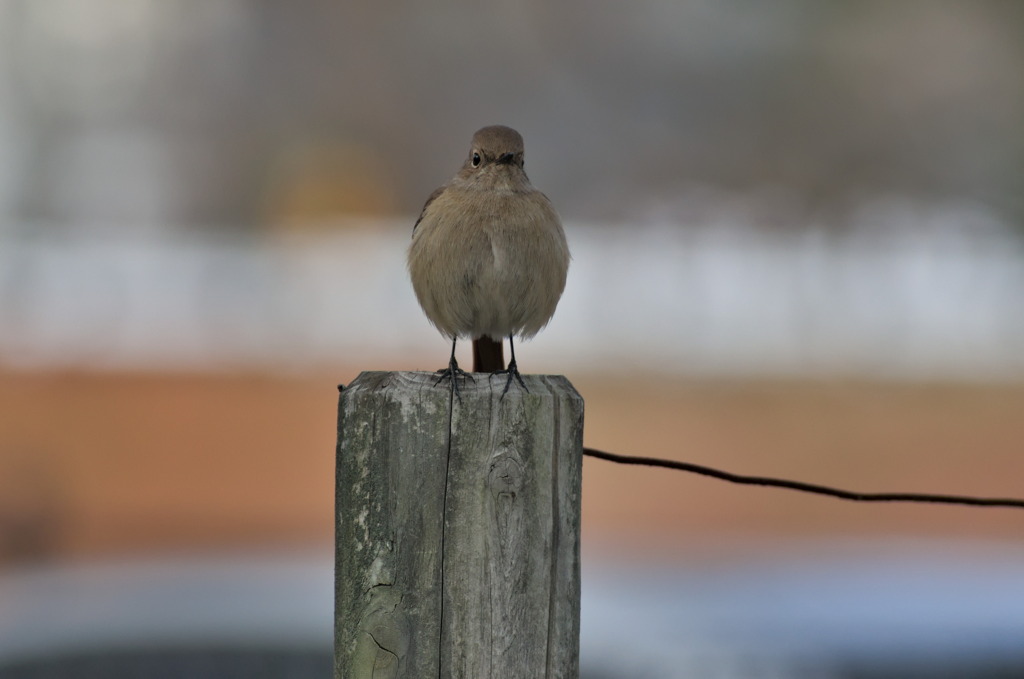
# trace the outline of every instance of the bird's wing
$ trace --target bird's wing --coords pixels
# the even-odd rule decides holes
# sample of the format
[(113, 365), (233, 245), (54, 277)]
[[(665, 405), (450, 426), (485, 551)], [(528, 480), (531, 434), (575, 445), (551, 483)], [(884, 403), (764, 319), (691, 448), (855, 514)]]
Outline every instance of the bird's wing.
[(413, 233), (415, 233), (416, 228), (422, 220), (426, 211), (433, 201), (445, 190), (446, 186), (442, 186), (438, 188), (429, 196), (424, 205), (419, 216), (416, 221), (413, 228)]

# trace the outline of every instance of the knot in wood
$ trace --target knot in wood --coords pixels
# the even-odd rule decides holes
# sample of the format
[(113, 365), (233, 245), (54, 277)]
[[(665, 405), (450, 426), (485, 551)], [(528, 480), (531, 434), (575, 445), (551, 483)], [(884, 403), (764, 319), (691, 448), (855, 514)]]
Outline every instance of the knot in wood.
[(498, 496), (506, 495), (514, 499), (523, 485), (524, 472), (522, 464), (508, 453), (503, 453), (492, 459), (489, 475), (489, 485), (493, 493)]

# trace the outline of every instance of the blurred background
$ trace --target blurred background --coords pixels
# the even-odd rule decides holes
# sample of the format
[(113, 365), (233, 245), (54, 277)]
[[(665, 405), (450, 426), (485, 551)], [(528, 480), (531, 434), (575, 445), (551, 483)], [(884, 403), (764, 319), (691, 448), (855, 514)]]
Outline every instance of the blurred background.
[[(587, 401), (586, 445), (616, 452), (675, 458), (742, 472), (862, 489), (1024, 497), (1024, 4), (996, 1), (711, 1), (415, 3), (243, 0), (0, 0), (0, 677), (62, 676), (118, 656), (123, 677), (145, 666), (144, 648), (175, 668), (171, 648), (206, 648), (181, 674), (232, 676), (247, 647), (270, 677), (330, 672), (336, 387), (365, 370), (436, 369), (449, 349), (418, 309), (403, 264), (412, 225), (426, 196), (459, 168), (476, 128), (502, 122), (524, 133), (529, 177), (560, 209), (574, 257), (565, 294), (550, 327), (516, 352), (525, 372), (566, 373)], [(589, 460), (584, 463), (584, 677), (730, 677), (1021, 676), (1024, 671), (1024, 514), (1010, 510), (855, 504)]]

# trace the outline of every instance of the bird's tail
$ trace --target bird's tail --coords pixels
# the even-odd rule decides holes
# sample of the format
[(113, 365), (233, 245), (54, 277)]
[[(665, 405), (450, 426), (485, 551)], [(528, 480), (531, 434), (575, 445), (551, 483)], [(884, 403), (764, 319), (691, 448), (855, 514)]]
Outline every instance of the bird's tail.
[(473, 340), (473, 372), (494, 372), (506, 369), (503, 354), (503, 342), (492, 339), (489, 337), (486, 336)]

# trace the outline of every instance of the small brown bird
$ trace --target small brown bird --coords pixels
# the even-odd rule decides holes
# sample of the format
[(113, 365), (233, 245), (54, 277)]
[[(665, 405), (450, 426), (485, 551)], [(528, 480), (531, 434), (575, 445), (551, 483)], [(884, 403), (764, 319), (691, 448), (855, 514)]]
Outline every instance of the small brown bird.
[[(570, 255), (560, 220), (548, 198), (532, 186), (524, 170), (524, 147), (521, 135), (507, 126), (488, 126), (474, 133), (468, 158), (453, 179), (430, 195), (413, 229), (408, 265), (415, 293), (429, 321), (453, 342), (449, 366), (439, 371), (439, 380), (449, 379), (457, 392), (456, 378), (467, 375), (457, 365), (454, 348), (459, 337), (474, 340), (474, 371), (507, 374), (506, 393), (514, 377), (525, 388), (515, 361), (513, 337), (530, 338), (549, 322), (564, 289)], [(511, 358), (506, 370), (502, 348), (503, 337), (509, 337)]]

